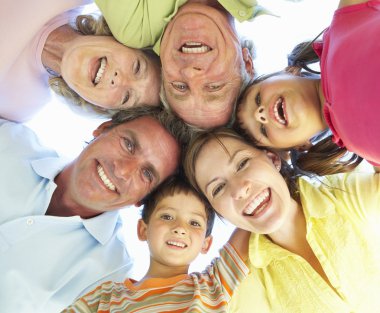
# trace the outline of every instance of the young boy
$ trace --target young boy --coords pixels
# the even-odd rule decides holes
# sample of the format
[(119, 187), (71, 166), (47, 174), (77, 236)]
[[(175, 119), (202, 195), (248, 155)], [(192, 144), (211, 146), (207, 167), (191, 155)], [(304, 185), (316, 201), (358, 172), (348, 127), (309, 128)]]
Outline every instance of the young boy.
[(228, 302), (237, 286), (248, 275), (247, 261), (249, 233), (239, 229), (235, 230), (228, 242), (220, 251), (220, 257), (215, 259), (202, 273), (194, 273), (188, 274), (190, 263), (201, 253), (207, 253), (212, 243), (211, 235), (215, 214), (212, 208), (190, 186), (187, 182), (178, 178), (173, 178), (161, 186), (143, 201), (142, 219), (138, 221), (138, 236), (140, 240), (147, 241), (150, 252), (150, 266), (145, 276), (139, 281), (128, 278), (123, 283), (113, 282), (104, 283), (77, 301), (63, 312), (226, 312)]

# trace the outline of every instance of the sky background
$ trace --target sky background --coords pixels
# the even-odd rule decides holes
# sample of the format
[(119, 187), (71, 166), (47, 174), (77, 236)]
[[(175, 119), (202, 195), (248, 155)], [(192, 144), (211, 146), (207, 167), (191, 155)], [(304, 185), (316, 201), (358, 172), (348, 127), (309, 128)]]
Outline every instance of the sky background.
[[(328, 26), (334, 12), (338, 5), (339, 0), (306, 0), (293, 2), (284, 0), (264, 0), (259, 2), (272, 11), (273, 16), (260, 16), (253, 21), (240, 24), (236, 23), (238, 32), (248, 38), (253, 40), (256, 50), (256, 54), (254, 62), (255, 68), (259, 75), (280, 70), (287, 66), (287, 55), (295, 45), (303, 41), (312, 39)], [(92, 137), (92, 132), (103, 120), (82, 117), (72, 112), (68, 107), (53, 96), (53, 100), (31, 121), (27, 123), (38, 135), (44, 144), (55, 149), (62, 155), (72, 159), (78, 155), (85, 145), (85, 141), (90, 141)], [(123, 231), (123, 235), (131, 255), (135, 260), (133, 278), (138, 279), (144, 275), (148, 268), (149, 262), (149, 254), (146, 243), (138, 241), (136, 233), (136, 227), (141, 209), (131, 206), (122, 210), (122, 216), (125, 223)], [(208, 254), (199, 256), (189, 269), (192, 271), (202, 271), (217, 254), (222, 245), (226, 242), (233, 228), (228, 222), (217, 219), (213, 231), (214, 240), (213, 245)]]

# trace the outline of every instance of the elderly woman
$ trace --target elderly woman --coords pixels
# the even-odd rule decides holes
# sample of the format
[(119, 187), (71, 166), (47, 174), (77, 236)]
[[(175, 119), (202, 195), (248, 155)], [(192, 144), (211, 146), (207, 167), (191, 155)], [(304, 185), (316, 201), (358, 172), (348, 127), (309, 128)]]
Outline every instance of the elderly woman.
[(216, 211), (239, 228), (251, 231), (250, 250), (251, 273), (247, 280), (241, 285), (231, 304), (230, 312), (283, 312), (296, 313), (300, 312), (316, 313), (377, 312), (380, 305), (380, 234), (379, 230), (380, 220), (380, 174), (355, 172), (326, 176), (325, 182), (317, 184), (303, 178), (294, 179), (294, 175), (275, 153), (255, 148), (230, 129), (219, 129), (212, 132), (200, 134), (190, 145), (184, 163), (186, 174), (194, 186), (205, 196)]
[(253, 1), (239, 0), (167, 0), (163, 1), (151, 0), (114, 1), (104, 0), (95, 0), (116, 39), (127, 45), (136, 48), (154, 46), (154, 51), (161, 56), (163, 83), (161, 95), (165, 104), (187, 123), (203, 128), (207, 128), (225, 124), (230, 121), (238, 95), (255, 75), (252, 62), (252, 43), (240, 39), (234, 26), (234, 17), (241, 22), (251, 19), (265, 11)]
[[(2, 34), (2, 61), (0, 67), (0, 116), (7, 119), (21, 122), (30, 119), (50, 98), (49, 84), (59, 94), (67, 98), (74, 108), (79, 106), (81, 112), (96, 112), (108, 115), (116, 110), (141, 104), (159, 105), (160, 73), (159, 59), (152, 53), (129, 48), (117, 42), (112, 36), (106, 24), (102, 18), (97, 19), (91, 16), (77, 16), (82, 12), (82, 8), (72, 9), (89, 2), (85, 0), (57, 1), (47, 3), (40, 1), (25, 1), (8, 1), (1, 12), (0, 26)], [(9, 29), (9, 24), (16, 19), (28, 22), (28, 27), (15, 27)], [(69, 25), (75, 20), (76, 30)], [(5, 41), (6, 36), (10, 36), (11, 40)], [(30, 18), (30, 11), (35, 13)]]

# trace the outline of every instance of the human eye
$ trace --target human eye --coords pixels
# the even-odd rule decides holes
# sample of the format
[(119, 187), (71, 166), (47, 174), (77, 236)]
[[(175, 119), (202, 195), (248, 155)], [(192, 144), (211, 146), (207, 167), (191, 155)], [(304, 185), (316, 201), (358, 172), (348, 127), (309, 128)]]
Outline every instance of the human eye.
[(124, 138), (124, 145), (128, 152), (132, 154), (134, 154), (135, 145), (134, 144), (132, 140), (128, 138)]
[(134, 74), (138, 74), (140, 71), (141, 65), (140, 60), (137, 60), (134, 64), (133, 70)]
[(267, 132), (264, 125), (262, 123), (260, 126), (260, 130), (261, 134), (265, 136), (266, 137), (268, 137)]
[(259, 91), (256, 95), (255, 100), (255, 101), (258, 107), (259, 106), (261, 105), (261, 96)]
[(173, 220), (173, 217), (169, 214), (165, 213), (160, 215), (160, 219), (165, 220)]
[(209, 84), (207, 87), (208, 90), (212, 92), (218, 91), (222, 88), (222, 84), (212, 83), (213, 84)]
[(217, 185), (212, 192), (212, 196), (215, 197), (222, 191), (225, 185), (224, 183)]
[(173, 88), (181, 92), (185, 92), (188, 88), (187, 84), (186, 84), (182, 82), (173, 82), (170, 84), (174, 87)]
[(238, 163), (237, 171), (239, 171), (244, 168), (245, 168), (248, 163), (250, 159), (248, 158), (246, 158), (242, 160)]
[(151, 170), (149, 169), (143, 169), (142, 171), (143, 175), (150, 183), (154, 180), (154, 176)]
[(129, 91), (127, 91), (122, 101), (122, 105), (125, 105), (128, 101), (130, 97), (130, 95)]
[(190, 220), (190, 225), (196, 227), (201, 227), (201, 223), (197, 222), (199, 221), (193, 220), (191, 222)]

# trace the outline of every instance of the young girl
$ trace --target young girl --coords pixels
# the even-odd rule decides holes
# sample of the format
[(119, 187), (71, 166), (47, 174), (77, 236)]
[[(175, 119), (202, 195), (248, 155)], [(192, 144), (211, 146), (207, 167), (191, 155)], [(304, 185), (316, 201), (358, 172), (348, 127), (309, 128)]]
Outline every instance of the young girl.
[[(346, 149), (364, 158), (375, 166), (380, 165), (380, 146), (378, 138), (380, 131), (378, 120), (380, 109), (378, 104), (379, 92), (378, 74), (380, 70), (380, 58), (377, 57), (380, 51), (380, 44), (373, 38), (380, 38), (380, 1), (367, 1), (342, 0), (330, 26), (324, 33), (322, 42), (314, 43), (313, 47), (318, 56), (313, 51), (310, 45), (299, 45), (290, 57), (290, 67), (286, 70), (260, 79), (248, 88), (239, 106), (237, 114), (238, 126), (261, 145), (281, 149), (296, 148), (305, 152), (317, 162), (323, 162), (325, 158), (332, 158), (332, 154), (339, 157), (328, 160), (330, 169), (322, 174), (344, 170), (339, 162), (335, 163), (336, 159), (340, 160)], [(318, 60), (320, 56), (321, 76), (306, 76), (301, 74), (301, 68), (309, 70), (307, 65)], [(332, 135), (313, 148), (314, 136), (327, 128), (331, 129)], [(348, 164), (356, 164), (359, 159), (355, 155)]]
[(287, 174), (286, 165), (275, 153), (255, 148), (246, 142), (230, 129), (217, 129), (212, 132), (199, 134), (189, 146), (184, 163), (186, 174), (193, 185), (202, 192), (216, 211), (233, 224), (241, 228), (252, 232), (249, 251), (251, 264), (249, 277), (240, 286), (232, 301), (230, 312), (252, 312), (252, 307), (258, 312), (277, 312), (288, 313), (306, 312), (310, 313), (377, 312), (380, 305), (380, 234), (379, 230), (380, 220), (380, 174), (351, 172), (351, 173), (328, 176), (323, 184), (317, 184), (302, 178), (296, 180)]

